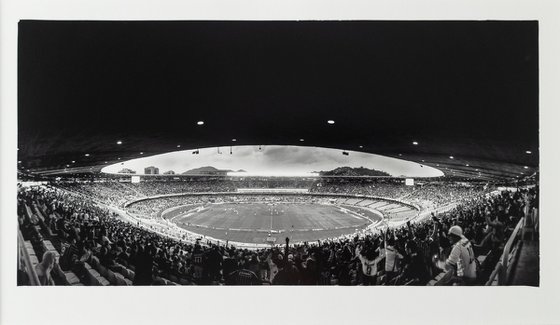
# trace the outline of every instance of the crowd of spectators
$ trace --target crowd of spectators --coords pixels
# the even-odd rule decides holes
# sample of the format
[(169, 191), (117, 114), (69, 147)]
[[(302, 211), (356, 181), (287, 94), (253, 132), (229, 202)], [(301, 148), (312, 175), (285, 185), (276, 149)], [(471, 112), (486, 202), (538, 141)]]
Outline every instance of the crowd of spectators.
[(366, 195), (397, 199), (412, 192), (413, 188), (403, 184), (393, 183), (349, 182), (332, 181), (330, 182), (319, 182), (311, 188), (311, 192), (316, 193), (332, 193), (341, 194), (362, 195)]
[(113, 181), (106, 181), (102, 182), (62, 183), (57, 185), (71, 191), (77, 192), (96, 199), (107, 204), (115, 206), (122, 206), (126, 203), (140, 198), (179, 193), (227, 192), (233, 192), (235, 189), (230, 182), (218, 181), (205, 182), (199, 181), (192, 182), (184, 181), (156, 181), (136, 183)]
[(75, 183), (63, 183), (56, 185), (67, 189), (82, 194), (109, 205), (122, 207), (126, 203), (142, 198), (162, 195), (182, 193), (212, 193), (235, 192), (239, 188), (306, 188), (312, 193), (326, 193), (373, 196), (400, 200), (427, 208), (432, 208), (454, 202), (464, 201), (482, 194), (490, 192), (493, 188), (487, 185), (465, 185), (453, 183), (427, 184), (412, 186), (407, 186), (397, 181), (379, 181), (375, 180), (357, 181), (342, 179), (281, 179), (275, 179), (248, 178), (234, 180), (227, 178), (205, 181), (201, 180), (193, 181), (145, 181), (137, 183), (114, 181)]
[(378, 197), (394, 199), (416, 204), (422, 207), (428, 207), (432, 208), (455, 202), (461, 202), (490, 192), (494, 187), (487, 185), (468, 185), (453, 183), (422, 184), (413, 186), (407, 186), (402, 183), (388, 182), (352, 182), (350, 181), (342, 182), (338, 180), (329, 182), (320, 182), (311, 188), (311, 192), (318, 193), (332, 193), (362, 195), (374, 196)]
[(162, 235), (133, 222), (123, 221), (107, 210), (100, 208), (93, 202), (59, 189), (44, 186), (30, 189), (20, 189), (18, 196), (18, 208), (22, 232), (26, 238), (36, 236), (36, 218), (23, 218), (24, 206), (35, 204), (46, 210), (44, 224), (68, 245), (58, 262), (63, 269), (71, 269), (79, 273), (84, 264), (95, 256), (105, 267), (117, 270), (125, 268), (135, 269), (134, 285), (157, 284), (156, 276), (169, 278), (185, 284), (254, 284), (269, 283), (275, 285), (341, 285), (410, 284), (423, 285), (440, 270), (454, 247), (454, 236), (458, 226), (462, 235), (479, 250), (500, 249), (512, 228), (523, 215), (525, 206), (535, 205), (538, 200), (536, 190), (506, 191), (491, 197), (480, 196), (466, 200), (453, 210), (417, 223), (411, 223), (395, 228), (381, 228), (376, 232), (333, 240), (293, 245), (279, 245), (265, 249), (251, 250), (199, 241), (183, 240)]
[(462, 202), (490, 192), (496, 189), (492, 186), (486, 185), (467, 185), (448, 183), (443, 183), (441, 184), (424, 184), (408, 196), (406, 198), (407, 201), (423, 206), (438, 207), (453, 202)]

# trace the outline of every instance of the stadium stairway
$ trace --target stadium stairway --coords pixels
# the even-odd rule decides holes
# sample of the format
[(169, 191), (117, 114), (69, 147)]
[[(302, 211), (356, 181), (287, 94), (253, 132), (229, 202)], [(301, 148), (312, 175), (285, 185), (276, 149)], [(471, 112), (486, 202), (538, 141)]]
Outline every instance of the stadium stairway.
[(513, 270), (508, 283), (510, 285), (516, 285), (539, 286), (540, 277), (539, 270), (540, 257), (539, 256), (539, 237), (538, 233), (539, 219), (538, 209), (535, 209), (529, 213), (524, 224), (522, 235), (522, 241), (517, 260), (513, 266)]
[(510, 280), (509, 285), (539, 286), (539, 242), (534, 240), (524, 240), (521, 246), (518, 259), (513, 269)]

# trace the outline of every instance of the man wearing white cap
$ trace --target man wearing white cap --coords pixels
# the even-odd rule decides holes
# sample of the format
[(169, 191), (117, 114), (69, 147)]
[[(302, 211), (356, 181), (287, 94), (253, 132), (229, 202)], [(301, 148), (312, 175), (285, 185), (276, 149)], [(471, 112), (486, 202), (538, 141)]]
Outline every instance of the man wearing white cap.
[(449, 230), (449, 238), (453, 245), (451, 252), (445, 264), (445, 268), (448, 270), (454, 269), (457, 277), (466, 285), (475, 284), (477, 275), (476, 272), (476, 260), (471, 243), (463, 234), (461, 227), (457, 226), (452, 226)]

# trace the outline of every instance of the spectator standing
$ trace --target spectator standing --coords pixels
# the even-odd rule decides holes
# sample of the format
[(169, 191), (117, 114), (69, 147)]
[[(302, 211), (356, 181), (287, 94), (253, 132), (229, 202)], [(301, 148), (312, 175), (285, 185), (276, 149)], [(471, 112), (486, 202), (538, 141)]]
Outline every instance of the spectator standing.
[(137, 261), (133, 283), (135, 285), (151, 285), (153, 281), (153, 273), (154, 259), (153, 259), (151, 246), (147, 246), (144, 248), (140, 248), (140, 250), (137, 257)]
[(452, 226), (449, 230), (449, 238), (453, 246), (450, 254), (445, 264), (446, 270), (454, 270), (455, 274), (455, 279), (459, 284), (472, 285), (476, 283), (477, 274), (476, 265), (476, 260), (471, 243), (463, 234), (461, 227), (457, 226)]
[(403, 259), (403, 257), (397, 250), (394, 246), (395, 245), (395, 241), (393, 237), (389, 237), (385, 242), (386, 246), (385, 247), (385, 265), (386, 279), (385, 284), (391, 284), (391, 282), (398, 273), (399, 270), (398, 265), (399, 260)]
[(362, 274), (363, 272), (362, 283), (365, 285), (377, 285), (377, 274), (378, 264), (382, 258), (380, 258), (376, 250), (372, 247), (364, 249), (359, 245), (356, 249), (356, 255), (360, 261), (362, 266)]

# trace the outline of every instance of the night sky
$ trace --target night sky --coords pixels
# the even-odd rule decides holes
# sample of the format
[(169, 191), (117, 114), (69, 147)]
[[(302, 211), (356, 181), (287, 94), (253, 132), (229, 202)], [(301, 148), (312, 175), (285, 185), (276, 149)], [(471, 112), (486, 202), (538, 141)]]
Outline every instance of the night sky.
[[(28, 159), (31, 167), (54, 166), (90, 150), (103, 160), (119, 155), (134, 157), (138, 151), (165, 152), (180, 144), (188, 148), (230, 144), (231, 138), (238, 138), (238, 144), (298, 144), (299, 138), (305, 138), (305, 144), (348, 149), (363, 145), (365, 151), (393, 155), (400, 153), (439, 156), (455, 150), (455, 154), (489, 160), (538, 164), (538, 157), (523, 157), (525, 149), (538, 150), (538, 22), (162, 22), (78, 22), (22, 21), (19, 25), (18, 123), (20, 159)], [(414, 138), (422, 143), (417, 149), (407, 147)], [(126, 146), (114, 147), (115, 139), (122, 139)], [(326, 119), (336, 120), (335, 126), (326, 125)], [(203, 128), (196, 125), (198, 120), (205, 120)]]

